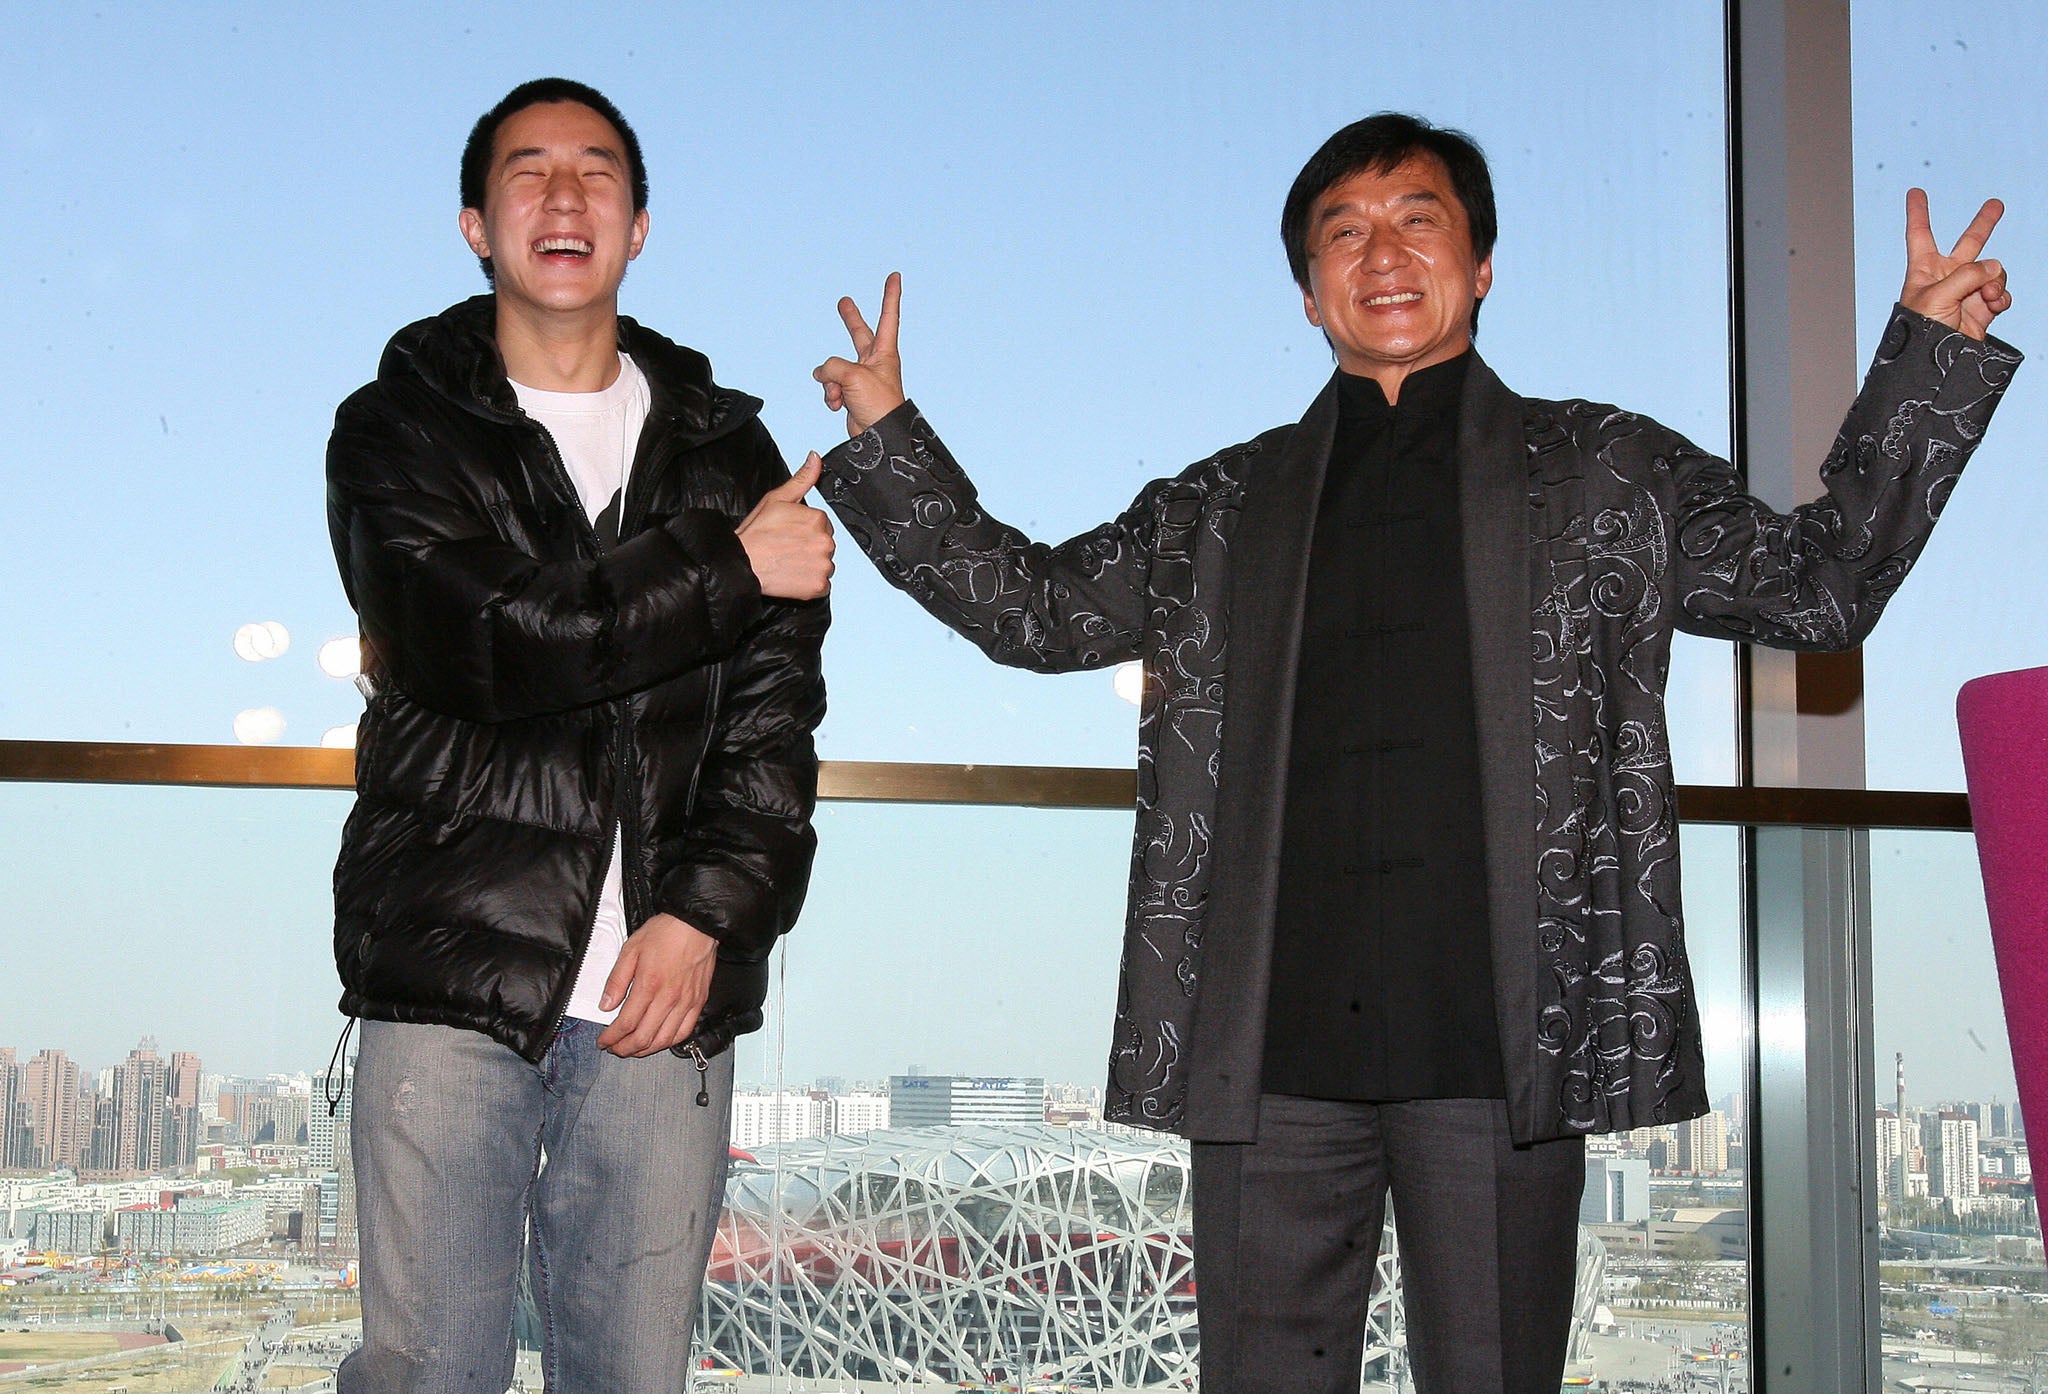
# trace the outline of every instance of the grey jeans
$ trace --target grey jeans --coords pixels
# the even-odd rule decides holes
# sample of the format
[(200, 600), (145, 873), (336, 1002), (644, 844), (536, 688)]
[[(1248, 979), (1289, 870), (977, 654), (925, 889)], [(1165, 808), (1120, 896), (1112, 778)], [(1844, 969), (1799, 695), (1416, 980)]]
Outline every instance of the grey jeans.
[(721, 1208), (728, 1153), (732, 1052), (713, 1060), (704, 1081), (711, 1104), (698, 1105), (699, 1071), (669, 1053), (624, 1060), (595, 1048), (600, 1026), (571, 1018), (538, 1067), (480, 1033), (448, 1027), (364, 1022), (355, 1078), (350, 1136), (361, 1248), (364, 1345), (340, 1367), (341, 1394), (505, 1394), (514, 1373), (513, 1321), (522, 1261), (527, 1265), (543, 1337), (548, 1394), (654, 1394), (685, 1390), (703, 1276)]

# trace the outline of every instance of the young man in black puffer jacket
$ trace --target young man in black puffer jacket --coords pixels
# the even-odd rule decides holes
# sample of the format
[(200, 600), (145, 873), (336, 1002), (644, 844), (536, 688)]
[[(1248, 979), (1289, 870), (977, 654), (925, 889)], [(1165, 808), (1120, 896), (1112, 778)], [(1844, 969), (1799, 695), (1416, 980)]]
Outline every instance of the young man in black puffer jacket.
[(802, 504), (817, 464), (790, 479), (750, 397), (715, 385), (704, 357), (618, 316), (618, 286), (647, 234), (646, 181), (637, 139), (609, 101), (585, 85), (549, 78), (519, 86), (477, 123), (463, 156), (461, 229), (495, 290), (404, 329), (387, 348), (377, 378), (341, 406), (328, 452), (329, 525), (345, 588), (360, 617), (368, 705), (359, 727), (357, 795), (337, 867), (335, 944), (345, 1012), (364, 1021), (351, 1122), (363, 1269), (364, 1345), (340, 1369), (342, 1391), (504, 1391), (513, 1376), (513, 1304), (524, 1260), (545, 1338), (546, 1384), (554, 1392), (681, 1389), (725, 1176), (733, 1038), (760, 1025), (769, 952), (799, 912), (809, 873), (832, 534), (823, 514)]

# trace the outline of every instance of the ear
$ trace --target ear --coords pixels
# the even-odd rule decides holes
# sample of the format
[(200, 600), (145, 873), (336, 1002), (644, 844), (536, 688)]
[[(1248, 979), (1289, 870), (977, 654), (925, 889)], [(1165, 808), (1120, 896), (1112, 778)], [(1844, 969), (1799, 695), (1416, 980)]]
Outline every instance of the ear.
[(462, 236), (477, 257), (486, 258), (491, 256), (480, 209), (463, 208), (458, 215), (458, 225)]
[(1490, 255), (1475, 268), (1474, 285), (1476, 298), (1483, 299), (1490, 293), (1493, 276)]
[(650, 224), (648, 211), (644, 208), (634, 213), (629, 240), (628, 260), (635, 259), (641, 252)]
[(1319, 329), (1324, 327), (1324, 323), (1317, 305), (1312, 288), (1305, 285), (1302, 289), (1304, 313), (1309, 323)]

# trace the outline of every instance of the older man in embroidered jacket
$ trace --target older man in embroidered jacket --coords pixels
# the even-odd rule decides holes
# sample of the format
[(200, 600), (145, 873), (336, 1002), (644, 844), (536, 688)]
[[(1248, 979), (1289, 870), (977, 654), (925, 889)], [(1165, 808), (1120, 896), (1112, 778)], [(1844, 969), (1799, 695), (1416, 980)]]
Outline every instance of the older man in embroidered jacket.
[(1397, 1196), (1411, 1361), (1422, 1391), (1556, 1390), (1570, 1315), (1584, 1135), (1682, 1120), (1706, 1112), (1700, 1030), (1680, 927), (1677, 823), (1663, 693), (1673, 629), (1800, 650), (1858, 645), (1913, 562), (2019, 359), (1986, 330), (2010, 301), (1999, 265), (1976, 259), (2000, 212), (1989, 202), (1947, 256), (1933, 242), (1923, 195), (1909, 196), (1906, 287), (1824, 470), (1826, 497), (1783, 516), (1746, 494), (1735, 469), (1652, 421), (1605, 405), (1519, 398), (1470, 349), (1479, 304), (1491, 286), (1494, 207), (1484, 157), (1460, 134), (1385, 113), (1340, 130), (1302, 170), (1281, 227), (1307, 316), (1332, 343), (1339, 370), (1302, 418), (1150, 485), (1113, 523), (1051, 548), (982, 513), (973, 487), (901, 390), (895, 277), (874, 330), (843, 300), (858, 360), (830, 359), (817, 373), (854, 437), (828, 457), (824, 489), (851, 536), (889, 578), (999, 662), (1050, 672), (1143, 660), (1137, 839), (1107, 1115), (1192, 1138), (1204, 1390), (1356, 1391), (1363, 1320), (1386, 1195)]

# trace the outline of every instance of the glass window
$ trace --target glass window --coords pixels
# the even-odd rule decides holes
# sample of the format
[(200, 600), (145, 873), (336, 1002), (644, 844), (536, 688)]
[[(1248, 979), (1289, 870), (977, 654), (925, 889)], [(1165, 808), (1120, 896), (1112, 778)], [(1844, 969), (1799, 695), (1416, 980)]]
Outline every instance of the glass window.
[[(354, 720), (356, 696), (315, 662), (325, 642), (352, 633), (325, 537), (320, 460), (335, 403), (370, 376), (392, 331), (484, 286), (454, 230), (456, 153), (472, 119), (514, 81), (545, 70), (578, 74), (609, 90), (641, 132), (651, 165), (653, 234), (623, 293), (626, 311), (710, 354), (722, 379), (765, 398), (768, 422), (790, 457), (844, 438), (808, 373), (845, 343), (832, 303), (852, 292), (870, 309), (888, 269), (907, 274), (904, 342), (910, 387), (1004, 517), (1050, 540), (1118, 512), (1145, 481), (1298, 415), (1331, 370), (1279, 253), (1277, 211), (1297, 168), (1328, 131), (1377, 107), (1412, 109), (1473, 131), (1493, 157), (1503, 229), (1480, 348), (1517, 391), (1614, 400), (1725, 449), (1727, 406), (1720, 6), (1515, 6), (1459, 1), (1380, 7), (1366, 27), (1349, 4), (1307, 3), (1261, 13), (1162, 6), (736, 11), (679, 27), (630, 10), (527, 31), (486, 8), (376, 6), (282, 21), (261, 9), (23, 15), (0, 61), (0, 157), (40, 191), (35, 266), (17, 278), (4, 334), (17, 368), (0, 387), (10, 505), (0, 520), (0, 737), (213, 742), (247, 738), (313, 744)], [(840, 575), (825, 754), (845, 758), (1128, 765), (1135, 715), (1101, 674), (1046, 680), (994, 669), (848, 557)], [(1681, 652), (1674, 704), (1687, 779), (1726, 778), (1729, 672), (1719, 649), (1698, 665)]]
[[(320, 654), (353, 633), (325, 536), (320, 460), (334, 404), (370, 375), (393, 330), (483, 286), (454, 232), (456, 153), (471, 120), (516, 80), (560, 70), (605, 87), (636, 124), (651, 162), (654, 234), (623, 295), (626, 312), (711, 354), (722, 380), (766, 398), (766, 420), (791, 459), (844, 438), (808, 373), (844, 343), (832, 302), (905, 272), (908, 382), (1000, 515), (1051, 541), (1110, 517), (1148, 480), (1299, 414), (1331, 370), (1276, 246), (1277, 209), (1295, 170), (1328, 131), (1375, 108), (1411, 109), (1474, 133), (1492, 156), (1503, 230), (1480, 350), (1518, 392), (1616, 401), (1725, 451), (1728, 401), (1721, 6), (1504, 6), (1472, 0), (1382, 5), (1362, 28), (1355, 5), (1315, 0), (1266, 14), (1160, 5), (719, 11), (680, 25), (629, 10), (523, 31), (491, 8), (360, 6), (344, 14), (40, 12), (15, 22), (0, 62), (0, 162), (38, 190), (37, 257), (9, 304), (0, 561), (0, 738), (311, 743), (345, 738), (359, 701)], [(1023, 1186), (1013, 1174), (1096, 1130), (1120, 942), (1128, 814), (829, 805), (811, 907), (784, 957), (775, 1019), (742, 1047), (734, 1214), (722, 1283), (792, 1280), (775, 1255), (794, 1227), (855, 1215), (885, 1245), (943, 1206), (955, 1240), (990, 1239), (1023, 1216), (1119, 1241), (1026, 1265), (1030, 1245), (985, 1248), (980, 1293), (1045, 1285), (1008, 1325), (945, 1320), (966, 1343), (944, 1351), (877, 1316), (861, 1377), (1035, 1375), (1072, 1353), (1080, 1282), (1159, 1298), (1146, 1339), (1089, 1378), (1172, 1382), (1190, 1368), (1184, 1147), (1120, 1134)], [(7, 1014), (18, 1042), (5, 1139), (43, 1135), (25, 1091), (32, 1062), (71, 1108), (33, 1165), (119, 1156), (118, 1125), (79, 1112), (126, 1068), (203, 1069), (214, 1110), (176, 1136), (274, 1180), (299, 1178), (297, 1253), (346, 1251), (345, 1131), (310, 1096), (335, 1034), (327, 882), (347, 797), (338, 793), (0, 787), (1, 884), (27, 943)], [(1589, 1220), (1574, 1371), (1648, 1380), (1742, 1348), (1742, 1185), (1734, 834), (1693, 828), (1684, 843), (1715, 1120), (1602, 1150), (1614, 1217)], [(827, 758), (1128, 765), (1135, 714), (1101, 673), (1044, 680), (993, 667), (845, 555), (835, 597)], [(938, 1080), (1037, 1082), (1041, 1152), (984, 1154), (895, 1175), (853, 1142)], [(1733, 779), (1729, 650), (1679, 638), (1670, 697), (1681, 778)], [(799, 1360), (776, 1293), (767, 1333), (707, 1296), (713, 1353), (755, 1367), (825, 1374), (817, 1343)], [(961, 1278), (954, 1257), (927, 1249), (917, 1281)], [(995, 1087), (964, 1091), (963, 1109), (1016, 1103)]]
[(0, 783), (0, 901), (11, 963), (0, 1047), (16, 1047), (24, 1061), (41, 1048), (60, 1048), (89, 1072), (119, 1064), (143, 1037), (155, 1038), (164, 1056), (189, 1051), (214, 1075), (316, 1071), (324, 1066), (343, 1026), (333, 965), (331, 873), (351, 795), (339, 792)]
[[(1710, 1112), (1697, 1119), (1589, 1140), (1582, 1227), (1586, 1239), (1597, 1241), (1601, 1319), (1585, 1334), (1580, 1359), (1568, 1372), (1594, 1375), (1610, 1388), (1657, 1387), (1662, 1381), (1705, 1377), (1710, 1388), (1726, 1377), (1745, 1384), (1748, 1349), (1748, 1129), (1741, 978), (1740, 835), (1733, 827), (1687, 826), (1682, 834), (1687, 939), (1703, 1026)], [(1582, 1280), (1593, 1259), (1582, 1257)]]
[(1882, 1353), (1885, 1383), (1946, 1374), (2027, 1383), (2048, 1361), (2048, 1326), (2041, 1303), (2041, 1237), (2029, 1159), (1973, 843), (1966, 833), (1871, 832), (1877, 1175), (1863, 1193), (1876, 1196), (1880, 1218)]
[[(2042, 307), (2025, 296), (2025, 272), (2048, 261), (2048, 231), (2031, 215), (2033, 176), (2046, 155), (2038, 59), (2048, 48), (2048, 14), (2029, 7), (2002, 7), (1987, 28), (1987, 11), (1958, 1), (1859, 0), (1852, 12), (1859, 327), (1866, 347), (1880, 331), (1901, 282), (1904, 194), (1912, 185), (1928, 189), (1937, 237), (1946, 249), (1986, 197), (2002, 196), (2012, 208), (1986, 250), (2013, 268), (2016, 304), (1993, 331), (2022, 349), (2036, 348)], [(1951, 497), (1929, 547), (1865, 649), (1869, 781), (1872, 787), (1961, 789), (1963, 782), (1954, 717), (1955, 692), (1970, 676), (2048, 663), (2048, 614), (2036, 600), (2043, 580), (2041, 536), (2048, 527), (2048, 490), (2041, 489), (2036, 446), (2048, 424), (2048, 401), (2037, 364), (2023, 367), (1968, 471)]]
[[(1100, 1122), (1101, 1097), (1122, 909), (1125, 816), (972, 808), (833, 805), (807, 925), (785, 947), (785, 1007), (742, 1048), (734, 1141), (742, 1150), (706, 1302), (706, 1339), (717, 1364), (820, 1379), (887, 1378), (898, 1360), (937, 1379), (972, 1380), (1053, 1370), (1136, 1387), (1169, 1384), (1199, 1356), (1191, 1299), (1184, 1143)], [(1688, 939), (1704, 1029), (1711, 1113), (1698, 1120), (1599, 1139), (1590, 1144), (1569, 1374), (1654, 1384), (1684, 1371), (1742, 1376), (1747, 1355), (1747, 1141), (1740, 969), (1740, 838), (1734, 828), (1686, 827)], [(1368, 1379), (1399, 1379), (1407, 1360), (1390, 1226), (1385, 1288), (1370, 1311)]]

